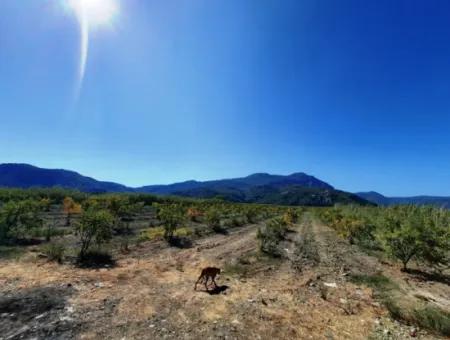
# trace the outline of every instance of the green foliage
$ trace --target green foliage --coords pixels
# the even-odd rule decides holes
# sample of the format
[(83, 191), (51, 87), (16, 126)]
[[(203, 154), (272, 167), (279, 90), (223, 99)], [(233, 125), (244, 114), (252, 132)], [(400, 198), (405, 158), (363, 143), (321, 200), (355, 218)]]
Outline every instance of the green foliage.
[(157, 205), (158, 211), (158, 217), (161, 221), (163, 225), (164, 229), (164, 237), (167, 241), (171, 242), (173, 239), (174, 233), (177, 227), (184, 222), (186, 214), (184, 208), (179, 204), (171, 204), (169, 205)]
[(256, 223), (258, 215), (258, 210), (257, 208), (253, 206), (248, 206), (244, 211), (245, 216), (246, 218), (249, 223)]
[(0, 214), (0, 242), (4, 242), (11, 239), (25, 239), (33, 228), (42, 228), (43, 224), (43, 221), (40, 215), (42, 208), (38, 201), (28, 199), (21, 201), (9, 201), (1, 207)]
[(374, 289), (376, 296), (381, 299), (384, 305), (388, 310), (393, 318), (417, 325), (422, 328), (425, 328), (439, 333), (446, 336), (450, 336), (450, 314), (436, 307), (414, 303), (406, 297), (401, 291), (399, 286), (384, 275), (379, 274), (377, 275), (358, 275), (350, 277), (353, 283), (366, 285)]
[(221, 216), (220, 213), (217, 208), (213, 207), (210, 207), (207, 211), (205, 215), (205, 219), (208, 226), (211, 228), (216, 232), (220, 232), (222, 229), (220, 224), (221, 220)]
[(450, 212), (447, 210), (424, 206), (397, 206), (385, 208), (379, 207), (351, 207), (337, 207), (329, 209), (316, 209), (316, 214), (331, 227), (336, 230), (339, 235), (364, 248), (376, 250), (380, 249), (403, 264), (403, 268), (405, 271), (411, 260), (425, 263), (430, 268), (440, 271), (449, 267), (450, 239)]
[(76, 234), (79, 236), (81, 245), (79, 254), (81, 258), (85, 256), (93, 241), (98, 246), (100, 246), (112, 238), (112, 228), (114, 221), (114, 217), (106, 210), (96, 210), (90, 207), (90, 209), (83, 211), (79, 221), (75, 227)]
[(414, 311), (414, 318), (417, 323), (422, 327), (436, 331), (445, 336), (450, 336), (450, 313), (446, 312), (434, 307), (427, 306), (423, 308), (419, 308)]
[(258, 229), (257, 237), (260, 241), (260, 250), (265, 253), (271, 256), (276, 257), (280, 257), (281, 253), (279, 247), (280, 241), (284, 239), (287, 231), (287, 224), (283, 218), (274, 218), (265, 223), (264, 227)]
[(54, 243), (50, 243), (45, 245), (41, 248), (43, 254), (45, 254), (50, 261), (55, 261), (59, 263), (62, 263), (64, 256), (65, 251), (65, 247), (61, 244)]
[(135, 215), (142, 211), (144, 204), (143, 202), (134, 202), (128, 197), (121, 195), (114, 195), (106, 198), (106, 207), (111, 213), (115, 220), (115, 224), (114, 229), (117, 234), (130, 234), (130, 224), (133, 220)]

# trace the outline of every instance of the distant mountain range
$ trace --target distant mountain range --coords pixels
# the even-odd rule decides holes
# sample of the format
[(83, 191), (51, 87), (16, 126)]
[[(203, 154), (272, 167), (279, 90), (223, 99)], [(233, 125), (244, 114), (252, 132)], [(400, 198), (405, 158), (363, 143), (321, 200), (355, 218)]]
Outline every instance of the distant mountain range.
[(303, 205), (326, 206), (342, 203), (371, 204), (365, 200), (356, 195), (335, 189), (329, 184), (305, 173), (295, 173), (287, 176), (258, 173), (245, 177), (239, 178), (208, 181), (189, 181), (165, 185), (153, 185), (135, 188), (111, 182), (98, 181), (92, 178), (81, 175), (75, 172), (61, 169), (45, 169), (26, 164), (0, 164), (0, 187), (28, 188), (35, 187), (60, 187), (80, 190), (80, 191), (101, 193), (106, 192), (124, 192), (147, 193), (163, 195), (173, 195), (197, 198), (220, 198), (236, 202), (245, 202), (290, 205)]
[(112, 182), (99, 181), (93, 178), (84, 176), (76, 172), (62, 169), (46, 169), (26, 164), (0, 164), (0, 187), (28, 188), (35, 187), (60, 187), (95, 193), (120, 192), (148, 193), (162, 195), (172, 195), (196, 198), (215, 198), (219, 197), (229, 201), (287, 205), (298, 205), (329, 206), (337, 203), (346, 204), (373, 204), (385, 206), (397, 204), (414, 204), (423, 205), (430, 204), (443, 207), (450, 208), (450, 197), (421, 196), (411, 197), (387, 197), (373, 191), (354, 194), (338, 190), (329, 184), (305, 173), (295, 173), (287, 176), (258, 173), (240, 178), (205, 181), (188, 181), (166, 185), (152, 185), (135, 188)]
[(402, 197), (387, 197), (377, 192), (371, 191), (369, 192), (363, 192), (357, 193), (358, 196), (366, 200), (379, 205), (384, 206), (404, 204), (425, 205), (432, 205), (450, 209), (450, 197), (432, 196), (424, 196)]

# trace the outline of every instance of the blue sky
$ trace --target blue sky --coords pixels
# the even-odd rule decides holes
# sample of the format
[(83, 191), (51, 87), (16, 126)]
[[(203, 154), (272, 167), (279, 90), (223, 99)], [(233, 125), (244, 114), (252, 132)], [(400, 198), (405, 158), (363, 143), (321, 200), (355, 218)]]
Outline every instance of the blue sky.
[(79, 96), (75, 96), (80, 54), (80, 27), (75, 17), (63, 9), (63, 0), (1, 0), (0, 5), (0, 82), (1, 126), (0, 162), (23, 162), (45, 167), (72, 169), (99, 179), (115, 181), (134, 186), (194, 179), (202, 180), (242, 176), (255, 172), (287, 174), (302, 171), (312, 174), (341, 189), (351, 191), (376, 190), (389, 195), (450, 195), (450, 7), (449, 1), (383, 0), (370, 1), (330, 0), (188, 0), (184, 1), (120, 0), (120, 12), (111, 26), (91, 32), (86, 72)]

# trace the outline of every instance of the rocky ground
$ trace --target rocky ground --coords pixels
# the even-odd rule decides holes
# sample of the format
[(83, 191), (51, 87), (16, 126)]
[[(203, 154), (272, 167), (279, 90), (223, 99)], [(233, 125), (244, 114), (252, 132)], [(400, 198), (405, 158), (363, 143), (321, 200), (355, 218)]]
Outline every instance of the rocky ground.
[[(386, 269), (377, 260), (362, 253), (336, 237), (333, 231), (308, 216), (292, 229), (281, 246), (286, 256), (277, 260), (260, 255), (256, 235), (258, 224), (236, 229), (228, 234), (218, 234), (198, 240), (188, 249), (168, 247), (161, 241), (152, 241), (132, 249), (130, 254), (122, 256), (114, 267), (98, 269), (80, 269), (68, 264), (60, 265), (38, 260), (2, 261), (0, 269), (0, 339), (252, 339), (406, 339), (412, 337), (422, 339), (437, 339), (434, 335), (391, 320), (386, 310), (375, 298), (371, 289), (351, 283), (348, 278), (353, 274), (372, 274)], [(218, 266), (224, 271), (217, 280), (220, 288), (207, 292), (201, 284), (195, 292), (194, 284), (202, 268), (208, 266)]]

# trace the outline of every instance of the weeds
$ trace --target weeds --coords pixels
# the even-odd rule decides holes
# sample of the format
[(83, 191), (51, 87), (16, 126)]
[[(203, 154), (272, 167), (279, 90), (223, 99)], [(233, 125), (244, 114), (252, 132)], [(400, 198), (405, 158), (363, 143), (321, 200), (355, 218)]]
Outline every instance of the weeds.
[(54, 261), (60, 263), (62, 263), (64, 258), (65, 250), (66, 250), (64, 246), (60, 244), (54, 243), (50, 243), (48, 244), (43, 246), (42, 249), (42, 253), (46, 255), (49, 261)]
[(409, 298), (401, 291), (399, 286), (384, 275), (357, 275), (351, 277), (352, 282), (359, 284), (363, 284), (373, 288), (377, 296), (388, 310), (394, 319), (401, 320), (438, 333), (446, 336), (450, 336), (450, 314), (438, 308), (427, 305), (423, 306), (423, 304)]

